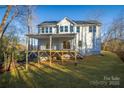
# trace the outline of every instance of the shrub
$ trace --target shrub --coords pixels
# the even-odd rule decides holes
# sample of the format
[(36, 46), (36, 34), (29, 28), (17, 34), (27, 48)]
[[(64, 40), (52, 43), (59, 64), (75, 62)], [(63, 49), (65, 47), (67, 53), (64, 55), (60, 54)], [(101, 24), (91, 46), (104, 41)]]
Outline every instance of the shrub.
[(119, 51), (117, 52), (116, 53), (124, 63), (124, 51)]

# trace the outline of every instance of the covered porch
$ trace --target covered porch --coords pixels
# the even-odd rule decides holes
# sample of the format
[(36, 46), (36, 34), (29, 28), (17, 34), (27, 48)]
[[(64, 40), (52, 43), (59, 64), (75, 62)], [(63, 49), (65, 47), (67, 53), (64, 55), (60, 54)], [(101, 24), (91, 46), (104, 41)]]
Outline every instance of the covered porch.
[[(76, 50), (76, 41), (77, 43), (76, 38), (76, 33), (70, 33), (72, 34), (68, 33), (70, 34), (30, 34), (26, 35), (28, 36), (28, 50), (32, 51), (33, 50), (51, 50), (49, 49), (54, 50)], [(37, 44), (38, 45), (33, 45), (31, 41), (33, 39), (34, 39), (38, 41)]]
[[(61, 63), (63, 63), (64, 55), (70, 55), (70, 58), (73, 58), (75, 63), (77, 59), (77, 56), (81, 56), (78, 53), (77, 49), (76, 48), (76, 38), (75, 40), (76, 34), (74, 33), (70, 34), (29, 34), (25, 35), (27, 36), (27, 45), (26, 60), (27, 60), (26, 62), (28, 63), (28, 60), (29, 56), (33, 54), (37, 56), (38, 60), (37, 59), (38, 63), (40, 63), (42, 58), (44, 59), (46, 56), (51, 66), (52, 61), (55, 57), (59, 57), (61, 61)], [(29, 44), (30, 40), (29, 42), (30, 38), (33, 38), (38, 40), (38, 43), (37, 48), (29, 47), (33, 45)], [(46, 45), (41, 43), (44, 42), (48, 44), (45, 46), (43, 45)], [(67, 43), (68, 41), (69, 43), (69, 44)]]

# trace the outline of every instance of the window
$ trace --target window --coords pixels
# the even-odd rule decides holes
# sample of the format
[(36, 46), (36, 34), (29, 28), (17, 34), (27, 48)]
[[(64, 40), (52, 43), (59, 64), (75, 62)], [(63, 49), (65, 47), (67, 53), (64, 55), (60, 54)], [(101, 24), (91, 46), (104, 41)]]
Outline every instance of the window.
[(60, 26), (60, 32), (63, 32), (63, 26)]
[(89, 26), (89, 32), (96, 32), (96, 26)]
[(70, 26), (70, 32), (71, 32), (75, 31), (73, 30), (73, 26)]
[(49, 43), (46, 43), (46, 49), (49, 49), (50, 48), (49, 45), (50, 47)]
[(89, 26), (89, 32), (92, 32), (92, 26)]
[(52, 33), (52, 27), (50, 27), (50, 33)]
[(82, 41), (78, 41), (78, 46), (81, 47), (82, 47)]
[(96, 26), (93, 26), (93, 32), (96, 32)]
[(63, 41), (63, 49), (70, 49), (71, 48), (70, 43), (69, 41)]
[(59, 33), (59, 27), (57, 25), (56, 29), (56, 33)]
[(42, 33), (44, 33), (44, 27), (42, 27), (41, 31), (42, 29)]
[(77, 32), (80, 32), (80, 27), (78, 26), (77, 28)]
[(65, 26), (65, 32), (68, 32), (68, 26)]
[(48, 33), (48, 27), (46, 27), (46, 33)]
[(42, 33), (41, 27), (38, 27), (38, 33)]

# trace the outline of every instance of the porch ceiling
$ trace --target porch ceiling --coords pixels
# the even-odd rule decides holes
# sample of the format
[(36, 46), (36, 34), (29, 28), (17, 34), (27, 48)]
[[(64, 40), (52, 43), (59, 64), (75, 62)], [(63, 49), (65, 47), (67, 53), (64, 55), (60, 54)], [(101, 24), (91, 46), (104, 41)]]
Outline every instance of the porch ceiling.
[(71, 39), (75, 37), (76, 33), (67, 33), (69, 34), (65, 33), (67, 34), (26, 34), (26, 36), (28, 36), (30, 38), (41, 39), (45, 39), (50, 38), (51, 35), (52, 37), (53, 38), (57, 39), (60, 38), (66, 38)]

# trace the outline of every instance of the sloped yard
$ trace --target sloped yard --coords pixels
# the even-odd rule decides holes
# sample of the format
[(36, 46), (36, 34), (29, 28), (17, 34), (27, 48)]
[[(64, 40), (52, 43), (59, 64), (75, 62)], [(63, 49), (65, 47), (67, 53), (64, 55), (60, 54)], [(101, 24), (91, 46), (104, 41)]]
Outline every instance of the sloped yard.
[(42, 87), (46, 88), (51, 87), (63, 87), (67, 88), (72, 87), (112, 87), (124, 87), (124, 64), (115, 54), (108, 52), (102, 52), (103, 55), (89, 56), (84, 58), (84, 60), (78, 60), (79, 63), (76, 67), (73, 62), (66, 62), (62, 65), (57, 63), (53, 63), (51, 67), (46, 63), (43, 63), (39, 65), (36, 63), (32, 62), (29, 66), (29, 71), (25, 71), (24, 67), (23, 65), (18, 67), (14, 70), (10, 72), (6, 72), (6, 73), (0, 75), (0, 87)]

